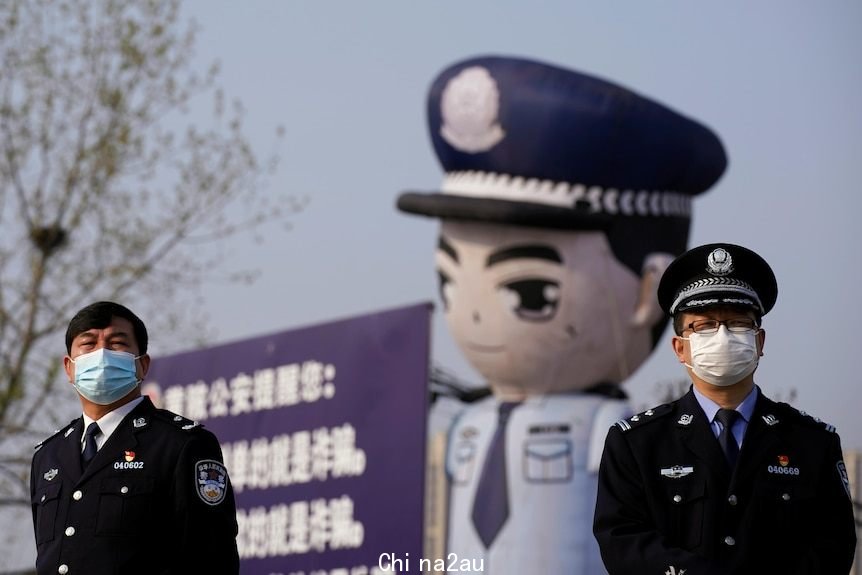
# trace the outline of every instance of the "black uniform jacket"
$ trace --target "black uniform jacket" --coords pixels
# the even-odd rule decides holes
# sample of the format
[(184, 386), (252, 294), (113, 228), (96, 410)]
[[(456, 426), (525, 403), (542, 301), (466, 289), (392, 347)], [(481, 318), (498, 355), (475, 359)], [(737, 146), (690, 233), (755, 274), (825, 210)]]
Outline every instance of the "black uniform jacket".
[(31, 498), (37, 548), (36, 572), (40, 575), (99, 575), (236, 574), (240, 570), (236, 542), (237, 527), (235, 503), (216, 436), (199, 425), (173, 413), (157, 409), (146, 396), (123, 420), (83, 472), (80, 458), (83, 418), (78, 418), (38, 446), (33, 458), (31, 473)]
[(718, 442), (692, 391), (683, 398), (616, 423), (608, 433), (600, 469), (594, 529), (606, 567), (611, 575), (661, 575), (796, 574), (847, 575), (852, 562), (856, 540), (853, 513), (839, 439), (833, 428), (782, 403), (776, 403), (760, 394), (743, 440), (736, 467), (731, 473)]

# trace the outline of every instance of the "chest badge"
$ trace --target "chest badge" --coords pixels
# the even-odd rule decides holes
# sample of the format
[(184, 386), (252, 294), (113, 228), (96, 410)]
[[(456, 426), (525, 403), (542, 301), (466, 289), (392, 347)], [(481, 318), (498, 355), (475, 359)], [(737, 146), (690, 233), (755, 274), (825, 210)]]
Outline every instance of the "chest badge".
[(59, 471), (57, 468), (52, 468), (43, 475), (44, 479), (48, 481), (52, 480), (58, 475)]
[(791, 475), (796, 476), (800, 475), (800, 469), (797, 467), (790, 467), (790, 457), (786, 455), (777, 455), (777, 465), (769, 465), (767, 469), (769, 473), (781, 475)]
[(677, 479), (688, 475), (694, 472), (694, 466), (689, 466), (676, 465), (668, 468), (662, 468), (660, 471), (661, 475), (673, 479)]
[(114, 462), (114, 469), (120, 470), (133, 469), (138, 469), (136, 470), (144, 469), (145, 465), (144, 461), (136, 461), (136, 452), (129, 450), (124, 450), (123, 460)]

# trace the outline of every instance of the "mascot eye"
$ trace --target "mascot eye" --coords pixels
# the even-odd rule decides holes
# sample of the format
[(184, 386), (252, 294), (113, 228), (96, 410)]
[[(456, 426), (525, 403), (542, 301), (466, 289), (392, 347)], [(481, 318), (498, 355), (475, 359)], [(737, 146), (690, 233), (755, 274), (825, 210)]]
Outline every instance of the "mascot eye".
[(520, 318), (525, 320), (538, 322), (547, 321), (554, 317), (559, 304), (560, 294), (560, 288), (557, 282), (539, 279), (528, 279), (515, 281), (501, 285), (498, 289), (506, 308), (510, 310)]
[(439, 290), (439, 296), (444, 305), (444, 309), (448, 311), (451, 305), (451, 301), (454, 295), (455, 287), (453, 283), (447, 275), (441, 271), (438, 270)]

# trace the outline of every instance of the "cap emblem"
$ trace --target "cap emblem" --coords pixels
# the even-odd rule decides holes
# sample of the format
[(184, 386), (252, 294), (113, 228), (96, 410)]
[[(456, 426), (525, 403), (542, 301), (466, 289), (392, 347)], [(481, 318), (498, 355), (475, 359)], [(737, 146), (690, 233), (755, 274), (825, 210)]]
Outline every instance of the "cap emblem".
[(444, 140), (458, 150), (467, 153), (476, 153), (488, 151), (503, 139), (505, 133), (498, 121), (500, 105), (500, 95), (497, 83), (486, 68), (479, 66), (473, 66), (464, 69), (449, 81), (443, 91), (441, 98), (441, 112), (443, 123), (440, 133)]
[(708, 256), (707, 261), (708, 271), (714, 275), (723, 276), (733, 271), (733, 263), (731, 255), (727, 251), (722, 248), (716, 248)]

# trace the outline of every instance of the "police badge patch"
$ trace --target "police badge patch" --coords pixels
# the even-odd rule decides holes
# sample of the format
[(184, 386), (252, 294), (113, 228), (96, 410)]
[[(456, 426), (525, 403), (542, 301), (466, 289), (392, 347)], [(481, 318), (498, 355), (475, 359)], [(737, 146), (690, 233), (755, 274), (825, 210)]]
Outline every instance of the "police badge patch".
[(224, 499), (226, 495), (227, 489), (226, 485), (228, 477), (227, 470), (223, 464), (214, 460), (203, 460), (197, 462), (195, 466), (197, 489), (198, 495), (204, 503), (214, 506), (220, 504)]
[(839, 460), (836, 464), (836, 467), (841, 481), (848, 496), (852, 499), (848, 474), (843, 460)]

